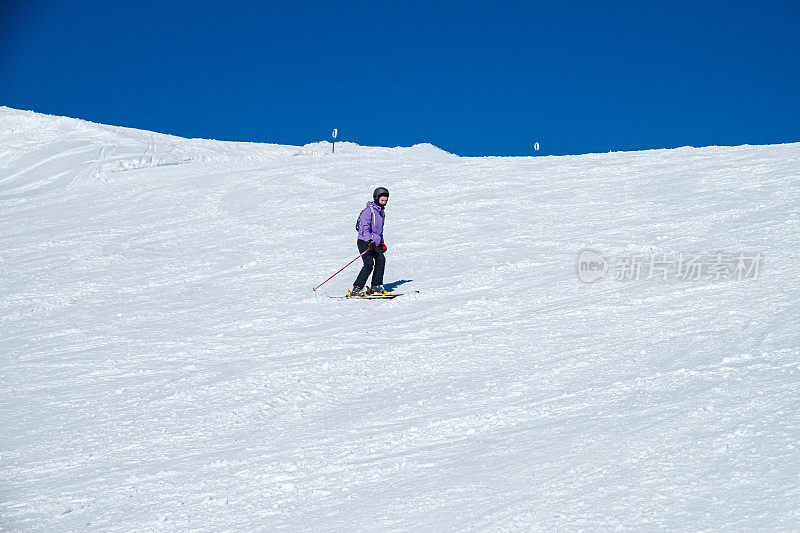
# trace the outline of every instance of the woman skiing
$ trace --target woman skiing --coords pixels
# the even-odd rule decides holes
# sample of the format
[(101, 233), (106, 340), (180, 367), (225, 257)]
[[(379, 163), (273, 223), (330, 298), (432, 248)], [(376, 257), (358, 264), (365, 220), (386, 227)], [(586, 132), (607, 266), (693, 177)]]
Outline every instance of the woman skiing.
[[(383, 277), (385, 266), (385, 253), (387, 249), (383, 239), (383, 231), (385, 216), (385, 209), (389, 196), (389, 191), (383, 187), (378, 187), (373, 194), (373, 201), (367, 203), (366, 207), (360, 214), (356, 227), (358, 231), (357, 245), (364, 264), (354, 283), (353, 288), (348, 294), (349, 297), (359, 297), (371, 294), (386, 294), (383, 284)], [(365, 291), (364, 287), (371, 272), (372, 274), (372, 283), (370, 288)]]

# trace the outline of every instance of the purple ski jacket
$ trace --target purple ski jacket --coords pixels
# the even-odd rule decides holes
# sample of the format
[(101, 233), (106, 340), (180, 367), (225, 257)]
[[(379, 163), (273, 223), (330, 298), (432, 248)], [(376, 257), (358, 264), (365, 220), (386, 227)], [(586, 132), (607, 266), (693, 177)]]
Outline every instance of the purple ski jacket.
[(359, 217), (360, 224), (358, 234), (358, 238), (368, 242), (373, 241), (377, 244), (383, 244), (383, 231), (385, 216), (385, 209), (370, 200), (362, 211)]

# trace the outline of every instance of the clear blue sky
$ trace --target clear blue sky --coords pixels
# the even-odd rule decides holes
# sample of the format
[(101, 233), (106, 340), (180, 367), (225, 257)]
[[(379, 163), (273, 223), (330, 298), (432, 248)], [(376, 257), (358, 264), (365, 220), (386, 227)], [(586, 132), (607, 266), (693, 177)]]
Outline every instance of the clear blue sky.
[(800, 141), (800, 0), (765, 1), (477, 2), (367, 2), (173, 1), (82, 1), (0, 0), (0, 105), (192, 137), (299, 144), (325, 139), (336, 126), (342, 139), (369, 145), (398, 146), (427, 141), (460, 155), (528, 155), (537, 140), (543, 154), (567, 154), (684, 146), (755, 144)]

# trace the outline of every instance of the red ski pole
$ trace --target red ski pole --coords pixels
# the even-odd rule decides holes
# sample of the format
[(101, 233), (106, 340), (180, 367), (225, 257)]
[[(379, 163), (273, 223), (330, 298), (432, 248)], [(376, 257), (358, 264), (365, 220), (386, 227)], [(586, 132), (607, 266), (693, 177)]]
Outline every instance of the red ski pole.
[(319, 287), (320, 287), (326, 283), (351, 264), (362, 256), (370, 250), (368, 249), (362, 253), (358, 256), (352, 260), (327, 279), (320, 284), (311, 290), (315, 292)]

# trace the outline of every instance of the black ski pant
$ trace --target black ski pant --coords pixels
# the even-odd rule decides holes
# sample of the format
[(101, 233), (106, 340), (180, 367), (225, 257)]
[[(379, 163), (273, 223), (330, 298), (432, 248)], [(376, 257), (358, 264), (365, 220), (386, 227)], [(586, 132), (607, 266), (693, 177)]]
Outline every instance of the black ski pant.
[(364, 287), (371, 272), (372, 274), (372, 286), (382, 285), (385, 266), (385, 258), (383, 253), (374, 251), (370, 251), (364, 253), (369, 247), (369, 243), (358, 238), (357, 243), (359, 252), (365, 254), (361, 256), (364, 264), (353, 285), (359, 287)]

